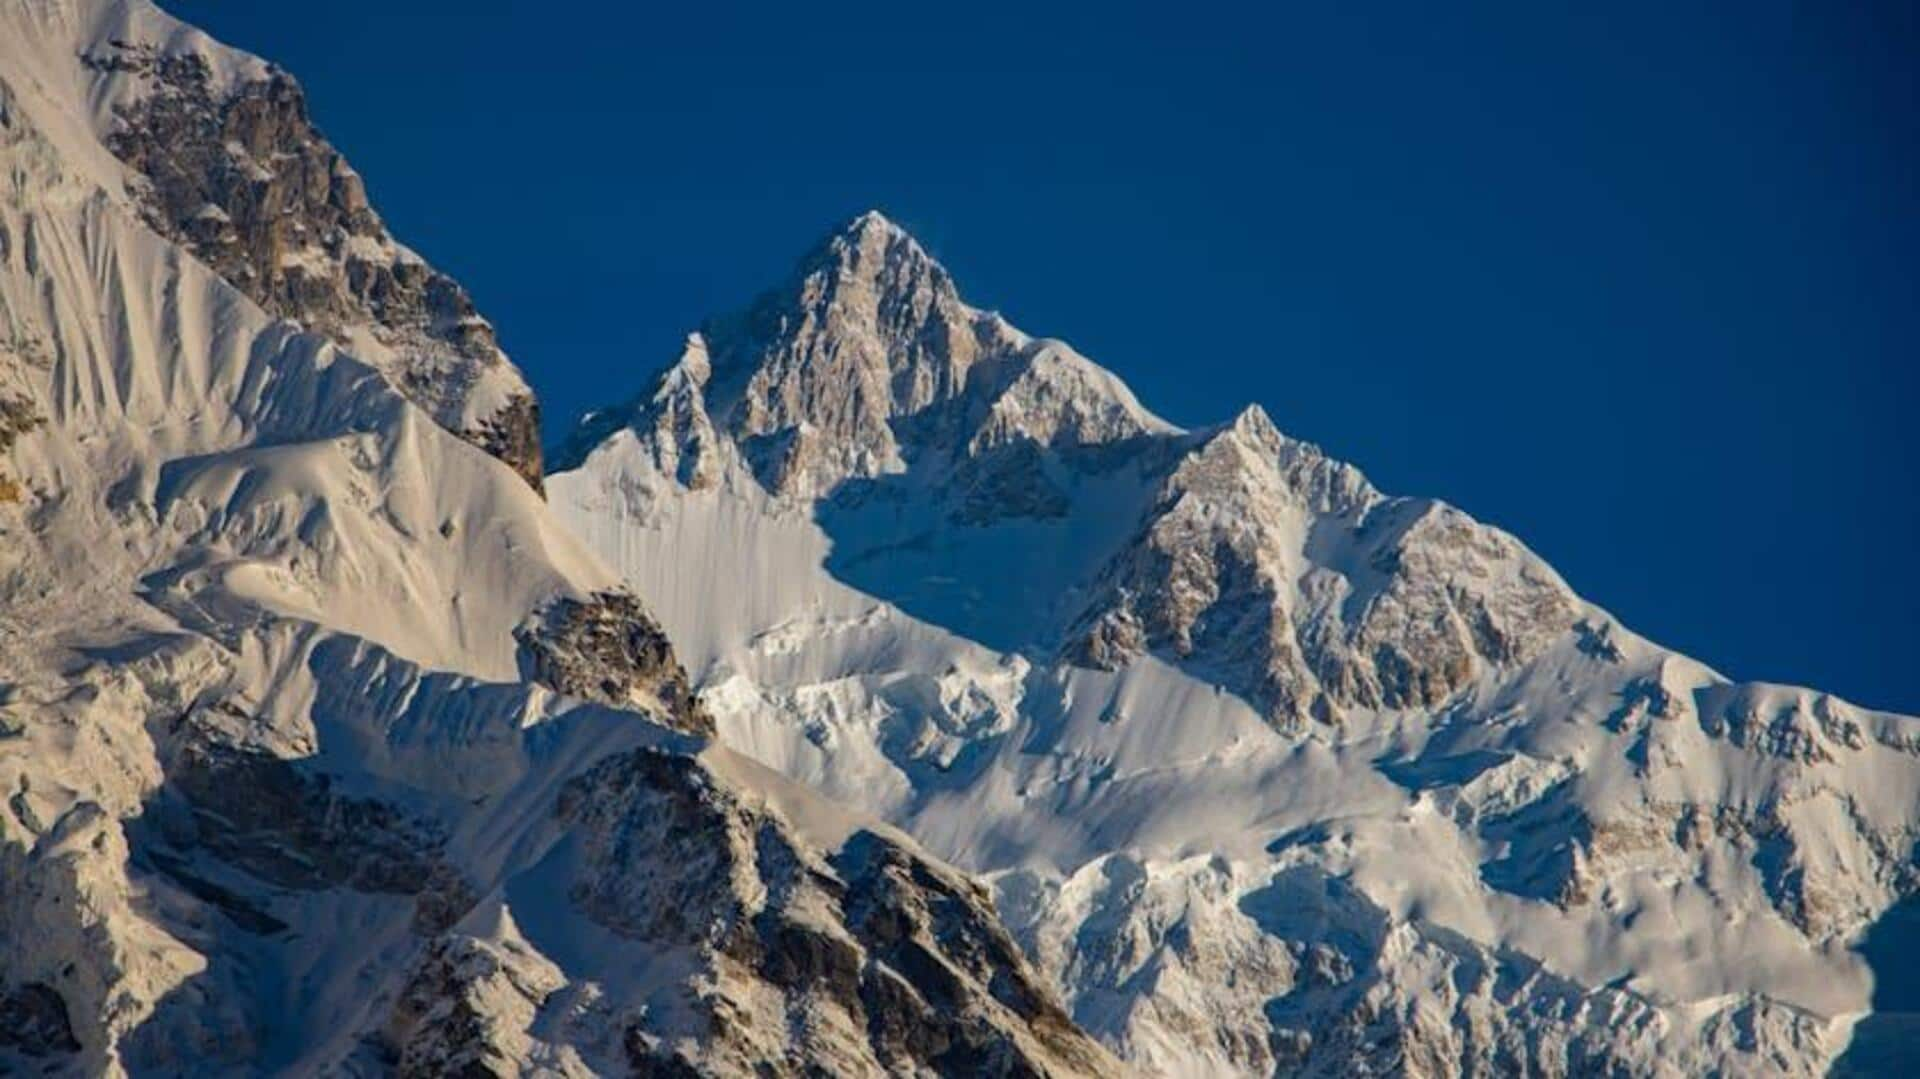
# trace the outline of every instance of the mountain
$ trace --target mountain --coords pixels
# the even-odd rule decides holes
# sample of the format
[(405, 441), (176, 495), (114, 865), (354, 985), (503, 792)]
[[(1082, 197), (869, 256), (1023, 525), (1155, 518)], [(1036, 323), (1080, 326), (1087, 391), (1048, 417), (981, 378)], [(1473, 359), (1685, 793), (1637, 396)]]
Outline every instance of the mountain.
[(633, 400), (586, 417), (546, 482), (554, 510), (657, 614), (723, 744), (832, 799), (881, 817), (992, 885), (998, 909), (1083, 1027), (1155, 1074), (1823, 1074), (1870, 1003), (1871, 974), (1851, 947), (1882, 913), (1920, 887), (1920, 720), (1861, 709), (1811, 689), (1737, 682), (1633, 634), (1509, 535), (1435, 500), (1390, 496), (1252, 407), (1218, 427), (1185, 431), (1148, 412), (1117, 378), (1058, 341), (1032, 337), (962, 300), (950, 275), (898, 226), (871, 212), (830, 235), (780, 286), (690, 335), (680, 357)]
[(312, 127), (292, 78), (135, 0), (0, 0), (0, 799), (0, 1073), (69, 1075), (1111, 1074), (1122, 1066), (1075, 1023), (995, 913), (991, 891), (886, 824), (788, 781), (712, 739), (714, 721), (648, 608), (541, 501), (533, 399), (462, 290), (388, 236), (354, 172)]
[(136, 0), (0, 0), (0, 945), (0, 1072), (47, 1074), (1121, 1074), (1821, 1074), (1869, 1007), (1872, 976), (1851, 946), (1920, 883), (1920, 723), (1793, 687), (1737, 683), (1633, 634), (1506, 534), (1436, 501), (1390, 496), (1253, 408), (1214, 428), (1186, 431), (1151, 414), (1110, 371), (964, 302), (949, 274), (897, 225), (868, 213), (831, 234), (777, 288), (701, 328), (650, 387), (584, 422), (543, 478), (534, 398), (461, 287), (390, 236), (353, 170), (314, 128), (293, 78)]

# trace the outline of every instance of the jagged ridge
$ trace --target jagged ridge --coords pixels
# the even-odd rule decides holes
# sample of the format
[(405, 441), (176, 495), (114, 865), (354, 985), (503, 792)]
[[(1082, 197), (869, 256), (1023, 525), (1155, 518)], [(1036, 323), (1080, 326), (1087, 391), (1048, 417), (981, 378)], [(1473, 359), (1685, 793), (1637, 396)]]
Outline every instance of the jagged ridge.
[[(1184, 432), (1151, 417), (1113, 377), (1058, 343), (1036, 340), (961, 302), (949, 277), (897, 228), (873, 213), (844, 226), (745, 313), (709, 322), (649, 393), (581, 428), (568, 470), (548, 478), (560, 513), (657, 607), (726, 743), (894, 821), (995, 884), (1001, 909), (1089, 1029), (1156, 1072), (1479, 1074), (1745, 1070), (1821, 1074), (1867, 1001), (1865, 968), (1841, 946), (1920, 882), (1917, 723), (1785, 686), (1739, 685), (1629, 633), (1508, 535), (1435, 501), (1382, 495), (1355, 470), (1280, 432), (1257, 407), (1216, 428)], [(723, 583), (735, 596), (723, 613), (699, 601)]]

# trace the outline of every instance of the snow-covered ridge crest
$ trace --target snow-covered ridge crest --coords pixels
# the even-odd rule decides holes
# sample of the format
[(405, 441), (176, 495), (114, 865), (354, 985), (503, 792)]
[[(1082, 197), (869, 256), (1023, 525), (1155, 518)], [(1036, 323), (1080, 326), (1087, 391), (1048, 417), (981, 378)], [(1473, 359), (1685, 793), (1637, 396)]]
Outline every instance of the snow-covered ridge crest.
[(1353, 467), (1282, 433), (1257, 405), (1219, 426), (1183, 432), (1152, 418), (1109, 372), (969, 308), (919, 247), (871, 214), (836, 232), (782, 285), (738, 315), (710, 321), (649, 394), (582, 427), (569, 470), (548, 477), (556, 510), (656, 608), (728, 746), (844, 802), (869, 808), (995, 884), (1001, 912), (1071, 1001), (1076, 1019), (1129, 1059), (1165, 1074), (1823, 1074), (1868, 1006), (1870, 974), (1849, 947), (1889, 906), (1920, 889), (1920, 722), (1792, 687), (1740, 684), (1632, 634), (1512, 537), (1438, 501), (1380, 493)]

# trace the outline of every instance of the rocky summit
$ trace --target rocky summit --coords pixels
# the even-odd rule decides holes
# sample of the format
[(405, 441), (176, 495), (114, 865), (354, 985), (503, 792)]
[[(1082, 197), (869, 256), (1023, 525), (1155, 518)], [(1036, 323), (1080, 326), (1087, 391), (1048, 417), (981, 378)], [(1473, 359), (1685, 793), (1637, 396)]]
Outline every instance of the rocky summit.
[(691, 328), (679, 355), (634, 361), (630, 395), (585, 418), (543, 475), (536, 400), (462, 287), (390, 235), (358, 175), (313, 125), (295, 79), (136, 0), (0, 0), (0, 1073), (46, 1075), (997, 1075), (1823, 1075), (1871, 1005), (1872, 976), (1853, 946), (1892, 907), (1920, 890), (1920, 723), (1800, 688), (1734, 682), (1625, 628), (1509, 535), (1439, 501), (1391, 495), (1256, 407), (1200, 430), (1165, 422), (1090, 358), (969, 304), (939, 261), (879, 212), (836, 227), (770, 290)]

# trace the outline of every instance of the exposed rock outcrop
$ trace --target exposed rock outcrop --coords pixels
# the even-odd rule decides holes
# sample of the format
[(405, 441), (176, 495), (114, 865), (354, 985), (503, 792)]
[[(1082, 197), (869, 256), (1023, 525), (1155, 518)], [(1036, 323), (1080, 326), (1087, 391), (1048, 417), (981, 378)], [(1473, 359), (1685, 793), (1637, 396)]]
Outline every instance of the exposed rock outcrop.
[(664, 633), (638, 599), (625, 591), (598, 593), (586, 600), (565, 598), (554, 601), (529, 624), (515, 633), (522, 647), (523, 674), (529, 679), (566, 694), (617, 707), (639, 708), (666, 717), (688, 733), (712, 734), (713, 721), (702, 709)]
[[(870, 832), (855, 833), (831, 859), (808, 847), (779, 816), (729, 791), (694, 760), (644, 750), (605, 761), (563, 790), (557, 812), (581, 835), (581, 858), (568, 895), (595, 922), (624, 937), (660, 948), (685, 949), (708, 975), (679, 1008), (653, 1009), (624, 1036), (634, 1069), (693, 1074), (940, 1074), (1060, 1076), (1117, 1074), (1120, 1065), (1074, 1025), (999, 923), (987, 891), (896, 840)], [(680, 1012), (695, 1017), (693, 1030), (677, 1031), (661, 1020)]]
[(1257, 405), (1230, 424), (1203, 437), (1166, 479), (1139, 533), (1103, 572), (1095, 596), (1069, 641), (1069, 655), (1110, 670), (1157, 649), (1242, 692), (1283, 726), (1334, 720), (1346, 709), (1388, 710), (1439, 706), (1484, 670), (1523, 663), (1572, 626), (1579, 603), (1551, 571), (1510, 537), (1435, 502), (1383, 498), (1353, 469), (1279, 433)]
[(142, 178), (146, 220), (270, 312), (334, 339), (384, 369), (444, 427), (509, 464), (537, 491), (542, 475), (537, 406), (525, 383), (498, 347), (493, 330), (458, 283), (394, 241), (368, 200), (362, 179), (310, 122), (303, 91), (287, 72), (268, 66), (263, 77), (220, 84), (206, 54), (115, 38), (82, 57), (91, 68), (139, 82), (140, 92), (122, 107), (105, 144)]

